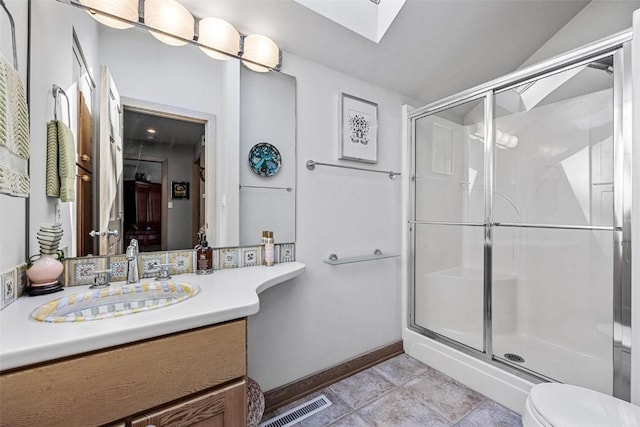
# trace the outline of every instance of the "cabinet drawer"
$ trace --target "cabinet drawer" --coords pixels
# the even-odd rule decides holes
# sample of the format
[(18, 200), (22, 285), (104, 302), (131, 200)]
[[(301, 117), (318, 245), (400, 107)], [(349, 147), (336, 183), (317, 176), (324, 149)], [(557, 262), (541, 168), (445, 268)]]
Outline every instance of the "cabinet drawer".
[(134, 418), (131, 423), (131, 427), (146, 427), (150, 426), (159, 427), (185, 427), (189, 426), (198, 427), (237, 427), (244, 426), (246, 422), (246, 384), (244, 380), (226, 387), (178, 403), (166, 408), (160, 409), (152, 413), (142, 415)]
[(166, 336), (25, 369), (0, 374), (0, 388), (2, 392), (2, 425), (20, 426), (47, 425), (84, 426), (108, 423), (238, 378), (246, 376), (246, 322), (244, 319), (219, 325)]

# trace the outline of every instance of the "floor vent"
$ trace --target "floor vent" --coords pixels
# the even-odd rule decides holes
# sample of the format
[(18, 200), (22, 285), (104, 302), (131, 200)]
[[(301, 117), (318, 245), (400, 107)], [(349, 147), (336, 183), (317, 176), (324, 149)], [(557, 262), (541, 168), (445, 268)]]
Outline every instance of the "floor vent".
[(506, 353), (505, 352), (504, 357), (510, 361), (518, 363), (524, 363), (525, 361), (525, 359), (518, 355), (513, 353)]
[(310, 401), (296, 407), (286, 412), (263, 423), (261, 423), (259, 427), (284, 427), (291, 426), (308, 417), (332, 405), (331, 401), (323, 395), (320, 396)]

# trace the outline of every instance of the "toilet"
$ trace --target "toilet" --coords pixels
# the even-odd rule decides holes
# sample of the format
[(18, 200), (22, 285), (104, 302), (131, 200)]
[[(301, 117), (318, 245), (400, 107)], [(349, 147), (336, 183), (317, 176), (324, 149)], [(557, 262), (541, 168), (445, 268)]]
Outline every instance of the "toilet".
[(554, 383), (542, 383), (533, 386), (527, 399), (522, 417), (523, 427), (530, 427), (640, 427), (640, 407), (608, 395), (581, 387), (566, 384)]

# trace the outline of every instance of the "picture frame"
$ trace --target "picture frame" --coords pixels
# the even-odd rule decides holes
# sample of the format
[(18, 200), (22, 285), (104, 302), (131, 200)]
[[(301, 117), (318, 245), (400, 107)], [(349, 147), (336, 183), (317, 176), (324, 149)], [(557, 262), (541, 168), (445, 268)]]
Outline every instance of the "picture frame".
[(370, 163), (377, 163), (377, 157), (378, 145), (377, 141), (378, 133), (378, 106), (376, 103), (353, 96), (345, 93), (341, 93), (341, 99), (340, 108), (341, 114), (340, 127), (341, 137), (340, 154), (339, 159)]
[(189, 200), (189, 182), (175, 181), (171, 181), (171, 199), (180, 199)]

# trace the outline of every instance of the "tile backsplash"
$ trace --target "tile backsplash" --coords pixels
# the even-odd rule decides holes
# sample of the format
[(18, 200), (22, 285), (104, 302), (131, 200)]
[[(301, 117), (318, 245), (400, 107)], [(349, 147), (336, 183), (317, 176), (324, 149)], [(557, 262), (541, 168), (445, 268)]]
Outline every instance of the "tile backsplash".
[[(93, 284), (96, 271), (110, 270), (109, 282), (126, 281), (127, 271), (127, 260), (123, 254), (113, 256), (102, 256), (75, 258), (68, 258), (63, 260), (64, 268), (62, 276), (63, 286), (73, 286)], [(195, 250), (177, 250), (175, 251), (143, 252), (138, 256), (138, 270), (141, 278), (157, 277), (159, 270), (158, 264), (170, 264), (170, 275), (196, 272), (196, 261)], [(214, 270), (248, 267), (261, 265), (264, 258), (264, 248), (258, 245), (254, 246), (219, 248), (213, 249), (213, 263)], [(0, 273), (0, 310), (4, 308), (23, 295), (27, 280), (26, 271), (27, 265), (23, 264)], [(275, 255), (276, 263), (295, 262), (295, 243), (290, 243), (275, 245)]]
[(1, 293), (0, 298), (0, 309), (4, 308), (23, 295), (26, 282), (26, 275), (25, 273), (27, 265), (25, 263), (12, 268), (0, 273), (0, 289)]

